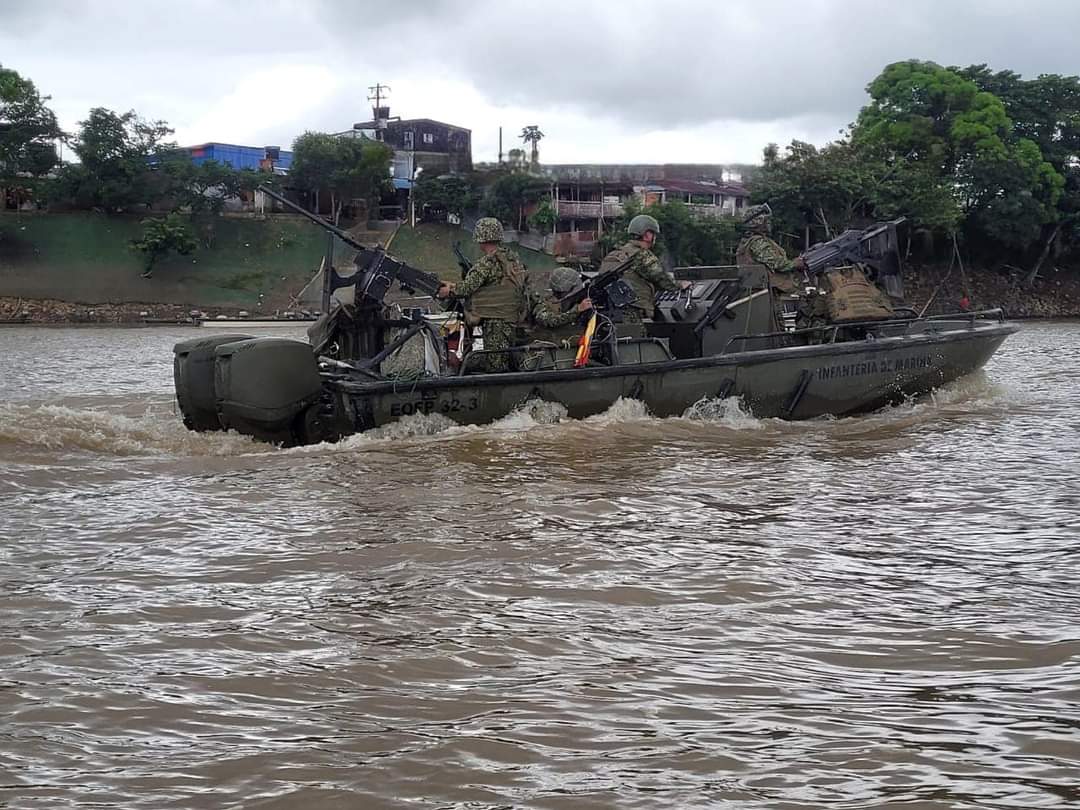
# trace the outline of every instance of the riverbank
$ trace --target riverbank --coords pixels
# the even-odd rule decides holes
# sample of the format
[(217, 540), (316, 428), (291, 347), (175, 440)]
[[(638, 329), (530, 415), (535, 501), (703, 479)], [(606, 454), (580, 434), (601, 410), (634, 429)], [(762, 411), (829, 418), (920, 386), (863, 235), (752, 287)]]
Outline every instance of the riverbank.
[(218, 307), (203, 309), (194, 309), (186, 305), (136, 302), (93, 304), (75, 303), (53, 299), (30, 299), (18, 297), (0, 297), (0, 324), (105, 324), (120, 325), (195, 324), (202, 320), (211, 320), (220, 316), (232, 318), (245, 317), (247, 312), (238, 308)]
[(1080, 317), (1080, 275), (1073, 271), (1049, 269), (1032, 287), (1023, 286), (1019, 273), (1011, 276), (989, 270), (981, 270), (962, 272), (955, 266), (951, 272), (947, 266), (928, 265), (905, 270), (905, 296), (910, 305), (920, 312), (929, 302), (928, 313), (962, 310), (963, 298), (968, 298), (968, 308), (975, 310), (1001, 307), (1009, 318), (1022, 319), (1033, 318), (1044, 319)]
[(261, 316), (291, 307), (291, 298), (313, 277), (326, 247), (326, 234), (303, 218), (280, 215), (263, 219), (222, 217), (210, 223), (192, 223), (199, 240), (197, 249), (188, 256), (169, 255), (155, 264), (151, 277), (145, 277), (143, 258), (129, 248), (142, 229), (139, 217), (79, 212), (75, 213), (0, 213), (0, 296), (11, 310), (27, 309), (29, 320), (92, 322), (103, 317), (114, 323), (139, 319), (141, 310), (166, 318), (195, 308), (227, 314), (245, 310)]

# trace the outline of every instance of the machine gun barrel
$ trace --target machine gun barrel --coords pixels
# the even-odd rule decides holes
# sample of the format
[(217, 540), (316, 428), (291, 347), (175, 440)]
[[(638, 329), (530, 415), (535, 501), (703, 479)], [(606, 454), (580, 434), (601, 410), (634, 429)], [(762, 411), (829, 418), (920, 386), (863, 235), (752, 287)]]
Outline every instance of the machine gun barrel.
[(863, 230), (851, 229), (845, 231), (833, 239), (813, 246), (801, 254), (811, 276), (833, 267), (852, 262), (873, 263), (883, 258), (891, 252), (896, 253), (898, 247), (896, 233), (896, 227), (906, 221), (903, 217), (890, 221), (877, 223)]
[(621, 279), (622, 275), (632, 264), (635, 257), (631, 256), (622, 263), (611, 269), (598, 274), (586, 283), (582, 288), (559, 299), (560, 308), (563, 312), (567, 312), (585, 299), (593, 297), (594, 291), (603, 291)]
[(264, 193), (293, 211), (303, 216), (338, 237), (341, 241), (359, 251), (370, 250), (370, 248), (355, 240), (342, 230), (328, 222), (322, 217), (306, 209), (264, 184), (259, 186), (258, 190)]
[(355, 263), (358, 272), (344, 279), (333, 272), (331, 279), (331, 289), (355, 285), (357, 294), (381, 303), (386, 293), (395, 281), (402, 287), (409, 290), (418, 290), (434, 298), (442, 282), (436, 275), (413, 267), (387, 254), (381, 246), (372, 247), (364, 245), (321, 217), (297, 204), (265, 185), (260, 185), (259, 189), (291, 210), (307, 218), (357, 251)]

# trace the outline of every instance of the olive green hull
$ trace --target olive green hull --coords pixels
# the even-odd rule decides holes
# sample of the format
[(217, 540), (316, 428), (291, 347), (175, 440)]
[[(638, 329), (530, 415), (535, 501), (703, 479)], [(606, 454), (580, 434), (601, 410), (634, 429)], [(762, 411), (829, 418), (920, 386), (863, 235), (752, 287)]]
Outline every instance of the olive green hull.
[(928, 391), (979, 369), (1016, 327), (1008, 323), (960, 320), (921, 323), (918, 332), (880, 339), (727, 353), (708, 357), (588, 368), (473, 375), (425, 380), (413, 384), (339, 381), (327, 383), (342, 432), (360, 431), (389, 424), (409, 415), (439, 413), (461, 424), (483, 424), (505, 416), (529, 400), (540, 400), (562, 404), (570, 417), (581, 418), (603, 412), (621, 397), (641, 400), (656, 417), (680, 415), (702, 399), (737, 396), (754, 416), (799, 419), (864, 412)]

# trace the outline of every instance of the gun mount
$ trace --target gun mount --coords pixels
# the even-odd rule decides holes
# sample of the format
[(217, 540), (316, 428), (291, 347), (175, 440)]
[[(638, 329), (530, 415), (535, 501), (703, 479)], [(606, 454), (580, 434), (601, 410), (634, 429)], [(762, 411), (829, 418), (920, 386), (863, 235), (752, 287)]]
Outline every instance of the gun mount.
[(811, 278), (824, 271), (847, 264), (858, 263), (870, 270), (871, 280), (881, 285), (891, 298), (902, 301), (903, 291), (899, 246), (897, 228), (905, 222), (905, 217), (890, 221), (880, 222), (861, 230), (853, 229), (846, 230), (833, 239), (813, 246), (801, 254)]

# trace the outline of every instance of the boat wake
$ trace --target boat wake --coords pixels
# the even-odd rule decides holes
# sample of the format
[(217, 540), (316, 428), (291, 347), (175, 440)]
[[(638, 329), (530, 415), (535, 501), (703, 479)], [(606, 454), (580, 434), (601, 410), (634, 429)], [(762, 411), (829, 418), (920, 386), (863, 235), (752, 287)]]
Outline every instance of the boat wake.
[(533, 399), (492, 424), (467, 426), (458, 424), (440, 414), (414, 414), (389, 425), (338, 442), (283, 450), (232, 432), (194, 433), (183, 427), (171, 403), (125, 400), (102, 407), (68, 404), (0, 403), (0, 447), (20, 446), (48, 451), (85, 451), (118, 456), (142, 456), (221, 457), (287, 453), (297, 455), (370, 450), (406, 443), (474, 437), (503, 440), (542, 431), (548, 437), (552, 431), (609, 429), (613, 426), (669, 422), (682, 425), (680, 430), (716, 428), (735, 431), (802, 430), (825, 422), (857, 432), (886, 425), (896, 430), (930, 420), (1011, 406), (1015, 398), (1003, 387), (993, 383), (980, 373), (951, 384), (931, 394), (867, 415), (850, 419), (823, 418), (800, 423), (755, 418), (738, 399), (703, 399), (672, 420), (659, 420), (638, 400), (620, 398), (602, 413), (580, 420), (569, 419), (564, 405)]
[(100, 409), (72, 407), (61, 405), (41, 405), (0, 403), (0, 447), (19, 445), (46, 450), (90, 451), (108, 455), (129, 456), (177, 455), (186, 456), (228, 456), (267, 450), (267, 446), (235, 433), (195, 433), (187, 430), (171, 409), (157, 405), (148, 405), (141, 414), (131, 415)]

